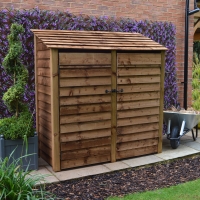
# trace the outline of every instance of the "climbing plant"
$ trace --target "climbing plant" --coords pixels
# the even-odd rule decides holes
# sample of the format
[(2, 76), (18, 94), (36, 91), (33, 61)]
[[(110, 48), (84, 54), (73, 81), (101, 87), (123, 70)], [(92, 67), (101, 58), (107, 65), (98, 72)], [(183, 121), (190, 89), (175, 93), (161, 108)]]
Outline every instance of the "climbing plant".
[(197, 53), (195, 53), (194, 56), (193, 60), (192, 77), (192, 107), (196, 110), (200, 110), (200, 63)]
[(176, 65), (175, 61), (176, 53), (176, 39), (175, 41), (176, 31), (175, 27), (172, 23), (166, 22), (154, 22), (146, 20), (140, 21), (124, 18), (119, 19), (103, 16), (98, 17), (82, 15), (74, 15), (68, 12), (50, 11), (41, 10), (37, 8), (29, 10), (4, 10), (0, 11), (0, 118), (11, 115), (1, 100), (1, 96), (13, 82), (2, 66), (2, 59), (5, 55), (8, 49), (8, 42), (6, 37), (9, 33), (10, 25), (13, 23), (21, 24), (25, 30), (23, 34), (21, 34), (21, 38), (23, 50), (21, 57), (22, 63), (26, 65), (29, 72), (28, 84), (25, 87), (25, 92), (23, 96), (23, 102), (27, 102), (31, 111), (34, 112), (35, 103), (34, 96), (34, 46), (32, 29), (39, 29), (80, 30), (103, 31), (130, 32), (137, 32), (142, 34), (163, 45), (168, 48), (166, 54), (165, 77), (164, 106), (166, 109), (172, 105), (176, 106), (178, 102), (178, 91), (176, 75)]

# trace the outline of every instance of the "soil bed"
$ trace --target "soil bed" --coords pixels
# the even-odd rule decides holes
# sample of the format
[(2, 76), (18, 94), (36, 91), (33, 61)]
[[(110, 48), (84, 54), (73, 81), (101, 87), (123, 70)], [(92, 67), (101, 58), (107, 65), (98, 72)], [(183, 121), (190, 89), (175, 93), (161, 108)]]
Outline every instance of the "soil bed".
[(88, 177), (65, 181), (58, 183), (54, 184), (50, 184), (46, 186), (46, 190), (53, 193), (59, 198), (56, 199), (75, 200), (103, 200), (111, 196), (123, 196), (130, 193), (146, 191), (147, 190), (154, 190), (160, 188), (167, 187), (175, 185), (200, 178), (200, 155), (189, 158), (185, 158), (154, 165), (137, 168), (133, 168), (104, 174), (96, 175)]

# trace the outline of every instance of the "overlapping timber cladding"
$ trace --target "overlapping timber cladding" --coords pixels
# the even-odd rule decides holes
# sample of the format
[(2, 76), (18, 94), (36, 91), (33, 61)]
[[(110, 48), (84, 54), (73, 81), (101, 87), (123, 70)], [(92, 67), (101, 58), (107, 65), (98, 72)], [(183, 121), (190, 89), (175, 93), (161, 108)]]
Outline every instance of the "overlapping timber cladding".
[(39, 140), (40, 156), (50, 164), (52, 165), (54, 171), (59, 171), (64, 169), (104, 162), (114, 162), (121, 159), (160, 152), (162, 151), (163, 96), (164, 82), (165, 52), (167, 49), (161, 45), (137, 33), (85, 31), (36, 30), (32, 30), (35, 36), (35, 63), (36, 85), (36, 111), (37, 131), (39, 134)]

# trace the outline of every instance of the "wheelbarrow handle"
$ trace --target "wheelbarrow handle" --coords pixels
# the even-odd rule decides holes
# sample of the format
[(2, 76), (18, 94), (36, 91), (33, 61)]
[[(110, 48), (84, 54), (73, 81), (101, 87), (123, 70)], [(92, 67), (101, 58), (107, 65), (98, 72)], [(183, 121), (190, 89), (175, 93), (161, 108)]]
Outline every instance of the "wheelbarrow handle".
[(170, 134), (171, 121), (171, 119), (169, 119), (168, 122), (167, 130), (167, 134)]

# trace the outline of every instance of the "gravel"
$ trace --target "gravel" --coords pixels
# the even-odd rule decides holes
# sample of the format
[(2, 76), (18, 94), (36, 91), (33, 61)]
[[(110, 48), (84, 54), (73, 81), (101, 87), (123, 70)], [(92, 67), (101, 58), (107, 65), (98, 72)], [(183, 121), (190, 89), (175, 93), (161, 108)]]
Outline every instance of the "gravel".
[(47, 185), (45, 190), (57, 195), (55, 199), (76, 200), (103, 200), (111, 196), (117, 196), (121, 197), (127, 194), (137, 192), (141, 192), (149, 190), (154, 190), (160, 188), (167, 187), (178, 184), (193, 180), (200, 178), (200, 154), (192, 157), (177, 159), (172, 161), (168, 161), (164, 163), (157, 164), (135, 168), (126, 169), (119, 171), (91, 176), (88, 177), (71, 180), (61, 182)]

